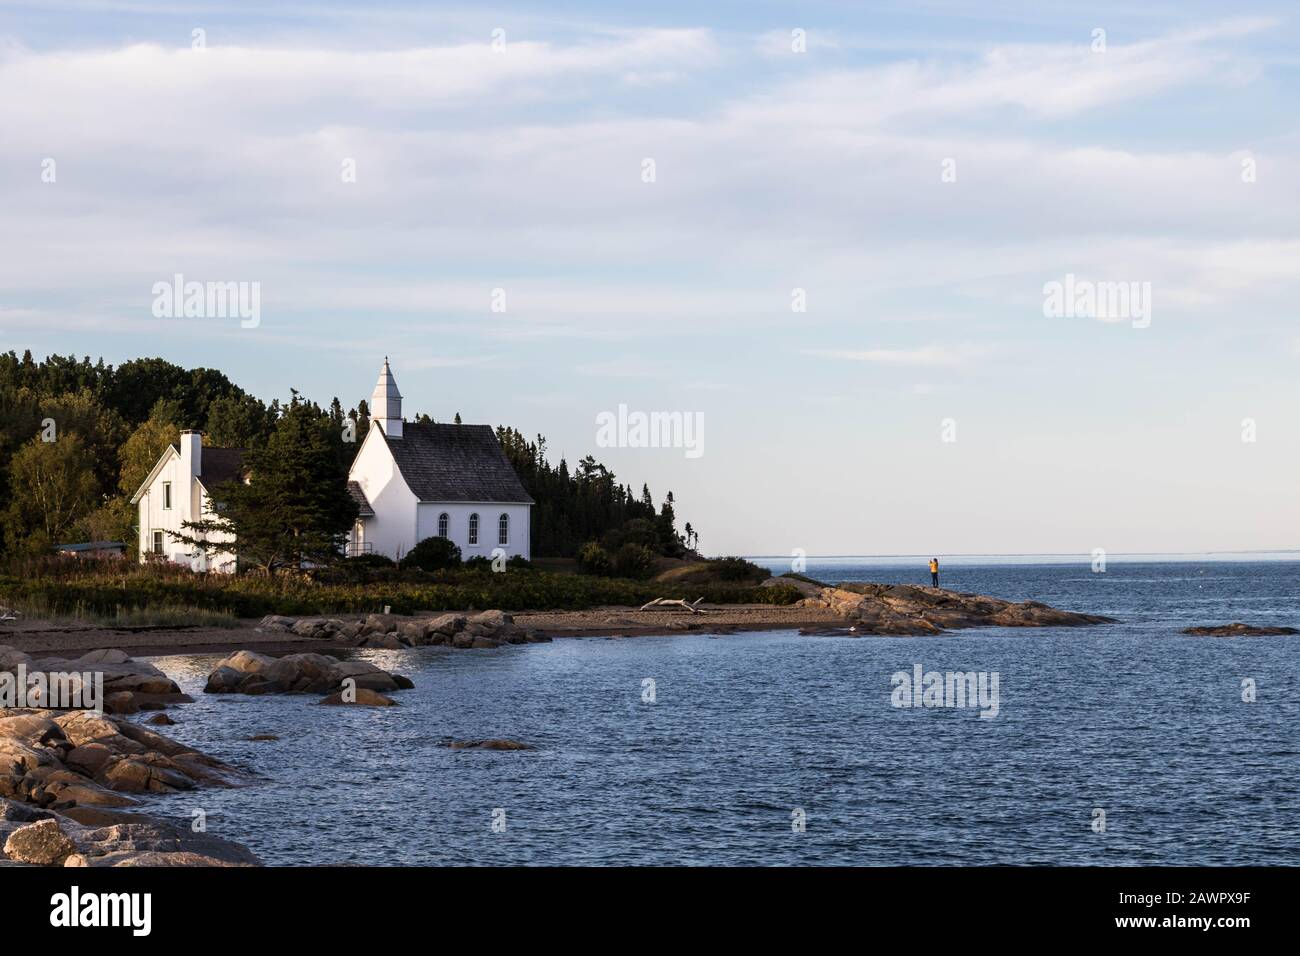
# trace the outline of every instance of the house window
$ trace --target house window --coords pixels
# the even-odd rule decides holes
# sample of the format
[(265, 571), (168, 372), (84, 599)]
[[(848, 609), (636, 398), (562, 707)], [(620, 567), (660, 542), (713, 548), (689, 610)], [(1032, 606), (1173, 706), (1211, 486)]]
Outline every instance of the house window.
[(153, 553), (158, 554), (163, 554), (163, 531), (153, 531)]
[(472, 513), (469, 518), (468, 533), (468, 544), (475, 547), (478, 543), (479, 523), (479, 515), (476, 513)]
[(445, 538), (449, 537), (449, 514), (444, 512), (439, 515), (437, 527), (437, 536)]
[(509, 544), (509, 517), (507, 513), (502, 513), (499, 518), (498, 527), (498, 544), (504, 546)]
[(172, 507), (172, 487), (171, 482), (164, 482), (162, 487), (163, 491), (163, 508), (169, 511)]

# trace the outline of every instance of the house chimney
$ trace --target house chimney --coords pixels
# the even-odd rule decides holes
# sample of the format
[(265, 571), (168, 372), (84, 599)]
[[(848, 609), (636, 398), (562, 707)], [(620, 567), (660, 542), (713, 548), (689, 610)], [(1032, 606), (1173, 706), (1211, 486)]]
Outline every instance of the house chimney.
[[(195, 430), (182, 430), (180, 436), (181, 471), (192, 479), (200, 475), (202, 470), (202, 432)], [(185, 493), (189, 493), (187, 488)]]

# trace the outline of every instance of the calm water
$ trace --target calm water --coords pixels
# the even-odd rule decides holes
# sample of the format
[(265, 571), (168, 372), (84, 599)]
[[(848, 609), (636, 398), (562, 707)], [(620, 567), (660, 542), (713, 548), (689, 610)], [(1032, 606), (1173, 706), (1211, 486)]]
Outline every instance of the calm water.
[[(1299, 625), (1300, 562), (1111, 563), (1104, 575), (1085, 565), (946, 564), (945, 586), (1116, 616), (1125, 623), (1091, 629), (977, 630), (935, 638), (813, 638), (782, 631), (748, 635), (568, 640), (488, 651), (416, 650), (357, 654), (414, 679), (397, 709), (323, 709), (309, 697), (214, 697), (200, 692), (213, 655), (156, 659), (198, 702), (173, 711), (179, 723), (167, 733), (263, 775), (256, 787), (159, 798), (154, 808), (182, 815), (203, 807), (212, 832), (240, 840), (273, 864), (1300, 864), (1300, 637), (1228, 639), (1182, 637), (1184, 625), (1233, 621)], [(919, 663), (928, 669), (999, 672), (1001, 714), (985, 721), (972, 709), (896, 709), (890, 705), (891, 675)], [(924, 562), (894, 568), (839, 559), (830, 567), (810, 559), (808, 574), (843, 580), (922, 581)], [(533, 752), (464, 752), (438, 747), (439, 738), (506, 736), (537, 744)], [(1256, 680), (1258, 700), (1242, 702), (1242, 678)], [(1094, 807), (1106, 810), (1106, 833), (1091, 831)], [(644, 679), (655, 680), (656, 703), (642, 703)], [(792, 832), (791, 813), (806, 813), (806, 832)], [(278, 733), (280, 742), (246, 742), (255, 733)], [(491, 831), (496, 808), (505, 812), (505, 832)]]

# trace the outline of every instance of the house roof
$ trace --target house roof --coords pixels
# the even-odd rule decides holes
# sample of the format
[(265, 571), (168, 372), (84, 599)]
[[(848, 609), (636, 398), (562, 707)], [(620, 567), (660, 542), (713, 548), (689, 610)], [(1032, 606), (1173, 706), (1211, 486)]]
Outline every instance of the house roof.
[(237, 480), (241, 477), (243, 469), (243, 459), (247, 449), (240, 448), (225, 448), (203, 447), (201, 458), (201, 471), (198, 478), (205, 488), (209, 490), (222, 483)]
[(91, 542), (57, 544), (54, 549), (61, 552), (79, 552), (109, 550), (125, 550), (127, 544), (117, 541), (93, 541)]
[(423, 423), (407, 423), (403, 423), (402, 438), (391, 438), (380, 431), (408, 487), (422, 501), (505, 503), (533, 504), (533, 500), (527, 493), (497, 440), (491, 426)]
[[(237, 479), (241, 476), (246, 449), (238, 448), (217, 448), (204, 446), (202, 449), (200, 481), (206, 490), (210, 490), (221, 483)], [(179, 447), (173, 443), (168, 445), (153, 468), (132, 497), (130, 502), (135, 505), (153, 483), (157, 475), (171, 455), (180, 456)]]
[(348, 491), (354, 500), (358, 504), (360, 517), (374, 517), (375, 513), (364, 492), (359, 483), (354, 480), (348, 480)]

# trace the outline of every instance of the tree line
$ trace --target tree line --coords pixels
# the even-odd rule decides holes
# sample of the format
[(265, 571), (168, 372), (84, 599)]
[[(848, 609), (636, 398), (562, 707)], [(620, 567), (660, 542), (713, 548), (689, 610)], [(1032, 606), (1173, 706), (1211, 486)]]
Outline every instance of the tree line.
[[(0, 354), (0, 552), (45, 554), (56, 544), (85, 540), (126, 542), (134, 554), (138, 513), (129, 500), (182, 428), (202, 430), (206, 446), (248, 448), (247, 463), (261, 478), (262, 488), (226, 489), (233, 513), (253, 508), (277, 508), (270, 521), (247, 522), (240, 549), (281, 560), (285, 542), (256, 541), (257, 529), (292, 529), (299, 557), (321, 558), (339, 543), (351, 521), (345, 474), (368, 429), (370, 416), (365, 400), (347, 409), (337, 397), (323, 407), (292, 390), (287, 401), (262, 402), (213, 368), (186, 369), (160, 358), (134, 359), (115, 366), (83, 357), (51, 355), (42, 361), (12, 351)], [(599, 541), (615, 549), (627, 539), (662, 554), (679, 554), (695, 533), (688, 524), (685, 539), (676, 532), (671, 492), (657, 510), (646, 486), (639, 496), (589, 455), (571, 472), (566, 461), (548, 462), (544, 437), (528, 442), (516, 429), (499, 427), (496, 436), (535, 503), (532, 519), (533, 556), (575, 556), (586, 542)], [(415, 421), (433, 421), (422, 413)]]

